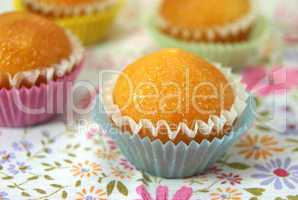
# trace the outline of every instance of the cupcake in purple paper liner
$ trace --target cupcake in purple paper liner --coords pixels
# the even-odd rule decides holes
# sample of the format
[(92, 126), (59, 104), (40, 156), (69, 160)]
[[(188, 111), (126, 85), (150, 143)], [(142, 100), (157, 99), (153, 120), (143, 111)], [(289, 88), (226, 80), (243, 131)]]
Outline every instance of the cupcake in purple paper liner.
[(96, 108), (93, 113), (95, 119), (116, 141), (126, 158), (139, 169), (161, 177), (178, 178), (192, 176), (203, 171), (223, 155), (228, 147), (251, 126), (254, 118), (253, 106), (238, 76), (231, 74), (230, 70), (222, 67), (218, 64), (211, 64), (197, 56), (179, 49), (165, 49), (146, 56), (127, 66), (118, 77), (112, 79), (108, 84), (104, 84), (101, 98), (98, 98)]
[(48, 120), (59, 113), (63, 113), (66, 108), (67, 96), (70, 91), (72, 83), (75, 79), (80, 71), (83, 52), (83, 48), (77, 38), (71, 33), (64, 30), (52, 22), (36, 15), (18, 12), (5, 13), (0, 15), (0, 113), (0, 126), (13, 127), (20, 127), (34, 125)]

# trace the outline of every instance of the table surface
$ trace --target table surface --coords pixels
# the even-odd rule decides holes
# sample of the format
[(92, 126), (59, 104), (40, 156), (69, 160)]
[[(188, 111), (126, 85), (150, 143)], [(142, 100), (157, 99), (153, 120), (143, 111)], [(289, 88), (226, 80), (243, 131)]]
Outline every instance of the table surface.
[[(156, 200), (187, 200), (211, 199), (215, 200), (266, 199), (298, 199), (298, 93), (293, 90), (277, 95), (267, 95), (273, 86), (266, 85), (266, 81), (254, 79), (269, 70), (247, 70), (243, 75), (253, 86), (256, 82), (262, 86), (261, 92), (256, 93), (264, 96), (259, 98), (258, 111), (260, 117), (255, 126), (228, 151), (224, 157), (207, 172), (192, 178), (176, 180), (170, 180), (154, 177), (138, 171), (122, 156), (114, 142), (101, 131), (95, 128), (92, 121), (88, 121), (87, 126), (79, 126), (75, 130), (57, 119), (47, 124), (25, 129), (0, 128), (0, 199), (20, 200), (25, 199), (56, 199), (101, 200), (105, 199), (114, 200)], [(105, 43), (88, 49), (85, 64), (85, 68), (79, 79), (88, 80), (96, 84), (98, 72), (105, 69), (118, 69), (142, 54), (157, 48), (135, 19), (141, 14), (134, 9), (136, 5), (145, 3), (140, 1), (131, 1), (122, 15), (114, 30), (113, 36)], [(1, 11), (10, 9), (10, 0), (1, 0), (0, 7)], [(293, 76), (291, 84), (297, 84), (296, 79), (298, 72), (292, 68), (290, 72), (284, 72)], [(274, 71), (277, 80), (282, 71)], [(272, 10), (268, 4), (265, 10)], [(169, 199), (165, 196), (168, 190)]]

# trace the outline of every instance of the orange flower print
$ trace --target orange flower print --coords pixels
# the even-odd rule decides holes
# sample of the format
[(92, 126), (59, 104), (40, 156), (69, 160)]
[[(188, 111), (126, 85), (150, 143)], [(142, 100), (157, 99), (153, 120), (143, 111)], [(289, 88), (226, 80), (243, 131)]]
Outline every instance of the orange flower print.
[(97, 157), (105, 160), (115, 160), (117, 159), (119, 155), (117, 151), (113, 150), (109, 150), (109, 151), (102, 149), (97, 149), (96, 152)]
[(79, 176), (81, 178), (85, 177), (90, 178), (91, 176), (95, 176), (99, 174), (102, 170), (100, 166), (100, 165), (97, 164), (93, 162), (87, 161), (86, 161), (82, 163), (78, 163), (77, 165), (73, 165), (71, 171), (73, 174), (73, 176)]
[(242, 200), (242, 193), (237, 190), (238, 189), (234, 189), (229, 187), (229, 188), (224, 189), (220, 188), (218, 188), (217, 187), (216, 192), (211, 193), (211, 200)]
[(123, 170), (118, 167), (112, 167), (111, 170), (111, 174), (115, 177), (121, 179), (128, 179), (132, 177), (132, 171), (130, 170)]
[(88, 190), (87, 191), (84, 187), (84, 190), (83, 188), (81, 192), (77, 193), (77, 195), (76, 200), (107, 200), (107, 197), (106, 192), (102, 191), (104, 190), (99, 189), (95, 189), (95, 187), (93, 186)]
[(275, 153), (278, 153), (283, 151), (284, 149), (278, 146), (278, 142), (274, 137), (266, 135), (262, 136), (257, 135), (251, 136), (253, 135), (248, 135), (240, 141), (240, 142), (235, 146), (240, 149), (239, 153), (247, 159), (248, 159), (252, 158), (256, 160), (261, 159), (267, 159), (267, 158), (272, 156), (274, 152)]

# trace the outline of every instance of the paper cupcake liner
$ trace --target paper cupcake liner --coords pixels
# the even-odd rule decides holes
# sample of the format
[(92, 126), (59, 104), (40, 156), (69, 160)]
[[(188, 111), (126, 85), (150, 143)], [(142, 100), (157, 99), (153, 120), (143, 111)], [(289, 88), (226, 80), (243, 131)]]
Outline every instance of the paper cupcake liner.
[[(227, 24), (223, 26), (215, 26), (208, 28), (189, 29), (173, 25), (157, 13), (155, 14), (156, 18), (156, 24), (159, 28), (164, 30), (168, 32), (175, 37), (180, 37), (185, 40), (194, 40), (198, 41), (204, 39), (210, 42), (212, 42), (218, 37), (223, 39), (236, 36), (243, 32), (247, 32), (254, 23), (256, 19), (256, 5), (255, 0), (250, 0), (251, 9), (250, 12), (245, 15), (237, 20), (231, 23)], [(156, 9), (157, 12), (161, 9)]]
[[(107, 36), (108, 32), (112, 26), (115, 19), (120, 9), (124, 3), (124, 0), (118, 0), (115, 4), (108, 8), (100, 12), (94, 13), (94, 14), (69, 17), (55, 18), (54, 19), (58, 24), (65, 28), (70, 30), (78, 36), (84, 45), (90, 45), (95, 43), (101, 40)], [(14, 4), (17, 10), (26, 10), (22, 0), (14, 0)]]
[[(68, 99), (68, 95), (71, 91), (71, 87), (73, 82), (78, 75), (82, 67), (82, 64), (78, 64), (80, 65), (75, 66), (73, 71), (61, 78), (55, 81), (51, 81), (46, 84), (42, 84), (39, 86), (34, 86), (30, 88), (23, 88), (25, 87), (19, 89), (15, 88), (11, 89), (0, 89), (0, 127), (25, 127), (35, 125), (46, 121), (65, 111)], [(34, 114), (29, 114), (24, 107), (31, 109), (37, 109), (44, 108), (46, 111)], [(21, 105), (25, 107), (19, 106)]]
[(262, 47), (269, 41), (270, 37), (270, 25), (268, 21), (263, 17), (258, 17), (256, 23), (253, 27), (250, 35), (248, 41), (245, 41), (237, 43), (210, 43), (190, 42), (177, 39), (166, 34), (159, 30), (156, 26), (155, 18), (151, 16), (146, 19), (146, 25), (148, 32), (160, 47), (175, 48), (179, 48), (187, 50), (204, 57), (212, 61), (221, 63), (226, 66), (231, 66), (235, 68), (240, 68), (246, 65), (253, 64), (257, 62), (260, 57), (260, 52)]
[(177, 145), (170, 141), (165, 144), (158, 140), (152, 141), (148, 138), (141, 138), (137, 135), (133, 135), (121, 132), (120, 129), (114, 127), (105, 111), (104, 107), (99, 97), (96, 99), (96, 106), (93, 112), (93, 117), (96, 122), (100, 124), (105, 131), (116, 141), (120, 149), (124, 155), (138, 170), (147, 172), (156, 176), (168, 178), (183, 178), (192, 176), (203, 172), (210, 166), (223, 156), (223, 155), (232, 144), (251, 127), (254, 121), (256, 107), (254, 98), (250, 96), (247, 100), (247, 106), (242, 114), (238, 119), (231, 132), (220, 139), (216, 138), (211, 141), (204, 140), (200, 143), (193, 141), (188, 145), (182, 142)]
[(204, 137), (210, 135), (214, 129), (216, 133), (224, 132), (225, 125), (232, 126), (234, 122), (244, 110), (246, 106), (246, 99), (249, 97), (241, 81), (240, 76), (231, 73), (231, 69), (222, 67), (219, 63), (214, 63), (215, 67), (224, 74), (231, 86), (233, 90), (235, 96), (235, 100), (233, 104), (230, 109), (226, 110), (222, 110), (219, 116), (215, 115), (211, 115), (207, 122), (200, 120), (195, 121), (195, 124), (193, 128), (188, 127), (186, 123), (182, 122), (178, 124), (177, 130), (172, 130), (169, 125), (167, 121), (161, 119), (161, 120), (154, 124), (148, 119), (143, 119), (137, 122), (129, 116), (123, 116), (119, 107), (113, 103), (113, 96), (112, 92), (114, 88), (116, 77), (110, 77), (110, 81), (108, 83), (104, 83), (102, 95), (102, 99), (106, 110), (108, 114), (117, 127), (121, 128), (128, 125), (133, 134), (138, 135), (143, 128), (149, 129), (151, 133), (155, 138), (160, 132), (160, 130), (166, 128), (166, 131), (170, 139), (174, 140), (178, 136), (181, 131), (189, 137), (194, 139), (198, 134), (202, 134)]
[(117, 0), (103, 0), (91, 3), (82, 4), (71, 6), (73, 5), (62, 5), (52, 4), (40, 1), (41, 0), (23, 0), (24, 4), (28, 6), (34, 10), (46, 15), (51, 14), (58, 17), (61, 16), (77, 16), (82, 14), (87, 14), (87, 15), (91, 14), (95, 12), (99, 12), (103, 11), (107, 9), (115, 4)]

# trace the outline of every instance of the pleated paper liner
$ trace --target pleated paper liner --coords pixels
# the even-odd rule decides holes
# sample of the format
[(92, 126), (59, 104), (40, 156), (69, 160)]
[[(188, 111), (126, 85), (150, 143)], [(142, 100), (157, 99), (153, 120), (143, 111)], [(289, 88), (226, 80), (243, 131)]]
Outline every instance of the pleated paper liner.
[[(123, 5), (125, 0), (117, 0), (117, 3), (109, 8), (108, 8), (103, 11), (96, 13), (87, 15), (71, 16), (72, 17), (54, 18), (54, 19), (58, 24), (65, 28), (70, 30), (78, 36), (84, 45), (91, 45), (105, 38), (113, 24), (114, 21), (120, 9)], [(26, 10), (22, 0), (14, 0), (14, 5), (17, 10)]]
[(126, 158), (139, 170), (144, 171), (156, 176), (168, 178), (183, 178), (192, 176), (204, 172), (210, 165), (214, 164), (241, 135), (245, 134), (252, 125), (255, 119), (255, 113), (256, 107), (254, 98), (250, 96), (247, 100), (247, 106), (242, 114), (238, 119), (231, 132), (220, 139), (220, 138), (213, 139), (212, 141), (204, 140), (200, 143), (193, 141), (188, 145), (182, 142), (176, 145), (170, 141), (165, 144), (158, 140), (151, 141), (147, 138), (140, 138), (137, 134), (122, 133), (118, 128), (114, 127), (105, 111), (99, 96), (96, 101), (96, 106), (93, 112), (94, 120), (101, 125), (104, 130), (116, 141), (120, 149)]
[(250, 34), (248, 41), (236, 43), (208, 43), (198, 42), (184, 41), (171, 36), (164, 33), (156, 26), (156, 16), (151, 14), (144, 18), (146, 28), (151, 37), (152, 37), (158, 46), (165, 48), (180, 48), (194, 53), (204, 57), (211, 61), (218, 62), (226, 66), (231, 66), (235, 68), (240, 68), (250, 64), (254, 64), (258, 61), (261, 49), (266, 45), (270, 38), (270, 26), (269, 22), (266, 18), (262, 17), (258, 17), (256, 23), (253, 27)]
[(66, 75), (56, 80), (52, 80), (47, 83), (43, 83), (39, 86), (33, 86), (29, 88), (21, 87), (23, 88), (0, 89), (0, 127), (25, 127), (34, 125), (45, 122), (49, 120), (62, 112), (66, 109), (69, 96), (71, 89), (72, 84), (77, 77), (82, 67), (82, 64), (79, 64), (74, 67), (73, 71)]

